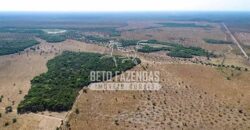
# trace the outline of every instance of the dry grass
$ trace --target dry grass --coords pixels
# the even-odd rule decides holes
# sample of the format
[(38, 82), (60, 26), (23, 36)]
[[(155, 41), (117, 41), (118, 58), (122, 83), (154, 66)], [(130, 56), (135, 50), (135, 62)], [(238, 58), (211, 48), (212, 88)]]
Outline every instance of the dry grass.
[[(114, 91), (94, 91), (88, 90), (88, 92), (83, 94), (75, 104), (75, 108), (79, 109), (80, 113), (79, 114), (73, 113), (70, 115), (69, 120), (70, 127), (74, 130), (81, 129), (105, 129), (109, 130), (116, 129), (122, 130), (129, 129), (234, 129), (250, 129), (249, 93), (250, 89), (249, 80), (250, 73), (246, 72), (243, 72), (229, 81), (225, 77), (220, 71), (215, 68), (192, 64), (172, 64), (168, 62), (164, 63), (164, 62), (159, 63), (144, 59), (142, 65), (148, 67), (147, 71), (154, 71), (156, 70), (161, 72), (161, 85), (164, 87), (159, 91), (128, 92)], [(138, 66), (132, 69), (138, 71), (143, 70), (141, 66)]]
[[(209, 29), (199, 28), (177, 28), (159, 27), (159, 25), (155, 24), (160, 22), (160, 21), (149, 22), (145, 23), (129, 23), (127, 27), (123, 27), (126, 28), (130, 28), (135, 27), (132, 29), (136, 29), (137, 30), (129, 31), (122, 31), (122, 33), (121, 37), (127, 39), (154, 39), (162, 41), (174, 41), (185, 45), (198, 46), (206, 49), (211, 50), (222, 52), (229, 49), (227, 45), (214, 45), (208, 44), (203, 41), (204, 38), (223, 40), (227, 39), (227, 35), (222, 31), (220, 25), (216, 24), (209, 23), (205, 23), (201, 22), (200, 24), (209, 24), (213, 26), (214, 27)], [(149, 27), (155, 27), (157, 28), (148, 29), (144, 29)], [(140, 24), (136, 27), (136, 26), (137, 24)], [(171, 22), (175, 22), (177, 21), (173, 21)]]

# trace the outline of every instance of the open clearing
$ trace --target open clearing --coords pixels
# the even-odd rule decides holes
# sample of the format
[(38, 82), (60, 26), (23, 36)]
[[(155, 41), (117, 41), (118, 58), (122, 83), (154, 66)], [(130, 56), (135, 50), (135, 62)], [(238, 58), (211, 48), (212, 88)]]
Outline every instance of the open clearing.
[[(70, 128), (75, 129), (107, 129), (111, 130), (122, 129), (194, 129), (248, 129), (250, 128), (249, 93), (249, 72), (243, 73), (229, 82), (220, 72), (214, 68), (209, 68), (201, 65), (189, 64), (191, 65), (184, 64), (154, 63), (149, 61), (145, 61), (141, 64), (148, 67), (147, 71), (154, 71), (156, 70), (161, 72), (161, 85), (164, 87), (159, 91), (154, 91), (150, 92), (144, 91), (131, 92), (123, 91), (92, 91), (90, 90), (80, 96), (78, 101), (76, 102), (69, 119)], [(138, 71), (143, 69), (142, 67), (138, 66), (132, 70)], [(74, 113), (76, 109), (79, 109), (79, 114)]]
[[(140, 26), (144, 25), (144, 28), (140, 28), (135, 30), (129, 31), (122, 31), (121, 36), (122, 38), (135, 39), (142, 39), (146, 40), (151, 39), (155, 39), (161, 41), (175, 41), (175, 42), (190, 46), (196, 46), (201, 47), (205, 49), (221, 52), (228, 50), (228, 46), (226, 45), (214, 45), (208, 44), (203, 41), (204, 38), (212, 39), (223, 40), (227, 39), (227, 35), (222, 31), (220, 25), (218, 24), (212, 24), (213, 28), (206, 29), (202, 28), (188, 28), (182, 27), (178, 28), (166, 27), (161, 27), (149, 28), (150, 26), (146, 23), (141, 23), (142, 24)], [(129, 23), (128, 27), (133, 26), (134, 23)]]

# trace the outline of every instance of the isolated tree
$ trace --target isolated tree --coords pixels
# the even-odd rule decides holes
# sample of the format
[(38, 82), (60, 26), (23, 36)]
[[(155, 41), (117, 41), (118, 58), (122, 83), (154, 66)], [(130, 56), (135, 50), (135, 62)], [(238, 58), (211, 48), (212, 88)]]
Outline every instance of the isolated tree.
[(78, 114), (79, 114), (79, 110), (80, 109), (76, 108), (75, 113)]
[(7, 106), (5, 109), (6, 114), (7, 113), (12, 112), (12, 107), (11, 106)]
[(16, 123), (17, 121), (16, 117), (15, 119), (14, 117), (12, 120), (13, 123)]
[(9, 124), (9, 122), (7, 122), (3, 125), (6, 126), (10, 125)]

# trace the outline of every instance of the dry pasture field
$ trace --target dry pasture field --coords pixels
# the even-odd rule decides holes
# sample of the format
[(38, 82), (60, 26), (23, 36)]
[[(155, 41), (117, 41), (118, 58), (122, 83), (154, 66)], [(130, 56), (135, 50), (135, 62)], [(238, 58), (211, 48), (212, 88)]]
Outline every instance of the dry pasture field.
[[(215, 68), (211, 68), (200, 65), (192, 64), (178, 64), (143, 62), (142, 65), (147, 67), (147, 71), (154, 71), (156, 70), (161, 72), (161, 81), (162, 89), (158, 91), (98, 91), (88, 90), (87, 93), (83, 93), (75, 104), (71, 114), (68, 119), (69, 127), (75, 130), (80, 129), (104, 129), (108, 130), (145, 129), (198, 129), (250, 129), (249, 92), (249, 78), (250, 72), (244, 72), (230, 81), (226, 79), (224, 75), (220, 71)], [(131, 70), (137, 71), (144, 70), (140, 65)], [(74, 112), (78, 109), (79, 113)]]

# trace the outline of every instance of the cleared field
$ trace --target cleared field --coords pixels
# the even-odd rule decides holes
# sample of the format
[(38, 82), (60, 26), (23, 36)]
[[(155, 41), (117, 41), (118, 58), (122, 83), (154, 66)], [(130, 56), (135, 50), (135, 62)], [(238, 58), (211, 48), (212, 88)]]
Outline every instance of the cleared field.
[[(213, 28), (205, 29), (206, 28), (202, 28), (188, 27), (190, 28), (180, 27), (177, 28), (173, 27), (160, 27), (152, 28), (147, 29), (148, 25), (147, 26), (146, 24), (144, 29), (142, 28), (136, 29), (132, 31), (122, 31), (121, 34), (121, 38), (128, 39), (141, 39), (145, 40), (154, 39), (161, 41), (175, 41), (175, 42), (190, 46), (196, 46), (201, 47), (205, 49), (217, 51), (222, 52), (228, 50), (228, 46), (226, 45), (214, 45), (208, 44), (203, 40), (204, 38), (211, 39), (223, 40), (227, 39), (227, 34), (224, 33), (221, 29), (219, 24), (212, 24), (210, 23), (208, 24), (214, 27)], [(209, 23), (201, 23), (203, 24), (207, 24)], [(128, 27), (130, 26), (129, 24)]]
[(243, 47), (247, 54), (250, 55), (250, 33), (240, 32), (236, 32), (235, 35), (239, 41), (240, 43)]
[(239, 32), (237, 33), (236, 34), (237, 38), (239, 39), (242, 44), (246, 46), (250, 46), (250, 33), (247, 33)]
[[(88, 129), (108, 129), (112, 130), (119, 129), (233, 129), (250, 129), (249, 93), (249, 72), (244, 72), (230, 81), (226, 79), (222, 73), (215, 68), (211, 68), (200, 65), (190, 64), (165, 64), (161, 62), (155, 63), (152, 61), (145, 61), (141, 64), (147, 67), (147, 71), (152, 71), (156, 70), (161, 72), (161, 85), (164, 87), (159, 91), (146, 92), (148, 91), (137, 92), (127, 91), (123, 92), (115, 91), (93, 91), (89, 90), (80, 96), (78, 101), (75, 104), (72, 112), (68, 119), (69, 125), (63, 127), (70, 128), (74, 130), (87, 128)], [(143, 70), (143, 68), (139, 66), (132, 70), (138, 71)], [(74, 112), (77, 109), (79, 113)], [(242, 86), (239, 88), (238, 83)]]

